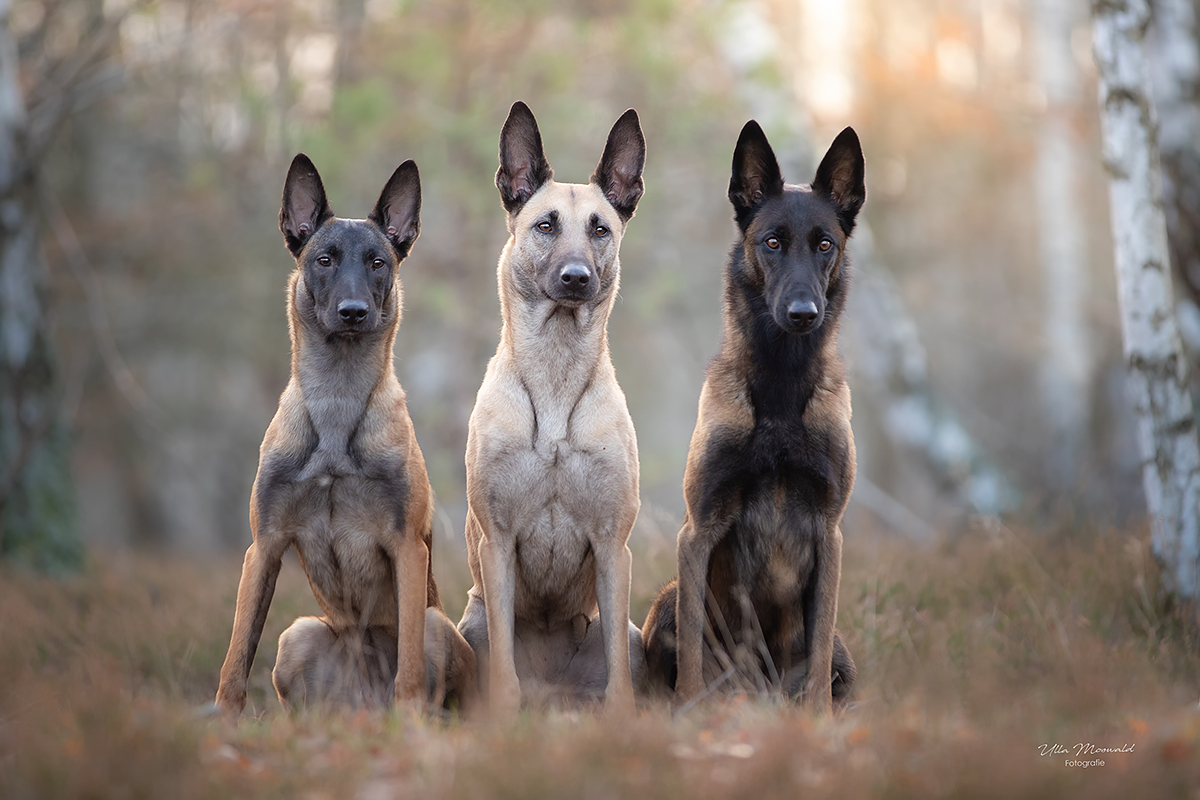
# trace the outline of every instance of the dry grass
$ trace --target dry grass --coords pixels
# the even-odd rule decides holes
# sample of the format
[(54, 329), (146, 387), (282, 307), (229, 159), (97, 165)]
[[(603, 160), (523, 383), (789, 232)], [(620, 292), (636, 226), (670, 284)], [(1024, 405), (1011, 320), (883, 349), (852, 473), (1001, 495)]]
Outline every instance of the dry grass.
[[(1195, 755), (1200, 728), (1200, 653), (1194, 628), (1156, 604), (1157, 584), (1143, 537), (1114, 533), (1033, 534), (979, 530), (926, 550), (865, 532), (848, 537), (839, 621), (861, 670), (854, 706), (836, 719), (816, 719), (781, 702), (738, 696), (708, 703), (677, 719), (664, 705), (649, 704), (634, 721), (615, 723), (592, 710), (528, 712), (510, 727), (477, 722), (435, 723), (382, 714), (285, 717), (278, 710), (268, 682), (277, 633), (296, 616), (316, 610), (301, 572), (292, 562), (285, 569), (251, 680), (250, 718), (237, 727), (194, 716), (194, 709), (212, 698), (231, 623), (238, 564), (144, 557), (96, 561), (83, 576), (64, 581), (0, 571), (0, 797), (214, 798), (241, 795), (317, 798), (644, 797), (688, 798), (807, 797), (1118, 797), (1187, 796), (1200, 781)], [(634, 615), (642, 614), (673, 561), (672, 542), (651, 523), (636, 533)], [(458, 609), (465, 568), (445, 547), (437, 565), (452, 613)], [(1091, 755), (1104, 767), (1066, 767), (1077, 742), (1106, 747), (1133, 746), (1133, 753)], [(1039, 756), (1042, 744), (1062, 744), (1070, 753)]]

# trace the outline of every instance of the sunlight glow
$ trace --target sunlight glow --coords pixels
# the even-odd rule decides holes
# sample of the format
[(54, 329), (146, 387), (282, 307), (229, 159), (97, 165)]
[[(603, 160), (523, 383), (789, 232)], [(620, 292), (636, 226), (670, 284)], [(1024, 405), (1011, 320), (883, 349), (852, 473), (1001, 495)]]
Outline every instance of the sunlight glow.
[(851, 113), (856, 99), (850, 64), (854, 50), (853, 43), (854, 18), (856, 9), (853, 0), (830, 2), (826, 0), (800, 0), (801, 17), (800, 84), (813, 114), (817, 119), (842, 120)]

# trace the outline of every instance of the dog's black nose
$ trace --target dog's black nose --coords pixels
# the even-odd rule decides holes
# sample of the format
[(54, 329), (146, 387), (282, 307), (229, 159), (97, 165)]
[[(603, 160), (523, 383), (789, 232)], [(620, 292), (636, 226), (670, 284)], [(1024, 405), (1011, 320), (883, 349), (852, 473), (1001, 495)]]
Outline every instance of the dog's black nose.
[(590, 275), (588, 271), (584, 266), (577, 264), (571, 264), (564, 268), (560, 273), (560, 279), (566, 288), (583, 288), (587, 286), (590, 280)]
[(815, 322), (819, 314), (815, 302), (810, 301), (793, 301), (788, 308), (788, 318), (794, 325), (801, 326), (808, 326)]
[(368, 304), (364, 301), (360, 300), (344, 300), (338, 304), (338, 314), (343, 321), (349, 324), (357, 324), (362, 322), (367, 316), (369, 312)]

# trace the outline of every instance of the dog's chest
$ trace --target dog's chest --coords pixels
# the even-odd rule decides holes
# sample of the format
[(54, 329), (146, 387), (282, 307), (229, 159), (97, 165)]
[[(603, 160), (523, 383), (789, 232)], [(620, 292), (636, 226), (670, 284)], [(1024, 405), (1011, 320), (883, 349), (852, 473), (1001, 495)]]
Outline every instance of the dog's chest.
[(762, 426), (745, 439), (714, 451), (712, 459), (725, 461), (726, 479), (719, 491), (738, 503), (732, 525), (713, 562), (720, 581), (740, 585), (756, 600), (778, 606), (792, 604), (799, 599), (815, 568), (817, 551), (826, 533), (831, 511), (836, 505), (835, 469), (825, 451), (803, 436), (803, 431), (792, 427)]
[(357, 476), (336, 478), (323, 476), (294, 484), (294, 503), (291, 510), (296, 522), (294, 544), (319, 604), (334, 625), (395, 625), (396, 613), (393, 569), (384, 549), (385, 538), (392, 527), (388, 487), (380, 482)]
[(514, 538), (518, 580), (517, 606), (525, 610), (521, 617), (570, 615), (589, 612), (595, 601), (594, 578), (590, 538), (617, 510), (618, 501), (597, 478), (603, 474), (602, 460), (593, 453), (579, 449), (566, 439), (555, 441), (541, 441), (536, 449), (528, 449), (500, 468), (510, 476), (511, 484), (506, 490), (507, 513)]

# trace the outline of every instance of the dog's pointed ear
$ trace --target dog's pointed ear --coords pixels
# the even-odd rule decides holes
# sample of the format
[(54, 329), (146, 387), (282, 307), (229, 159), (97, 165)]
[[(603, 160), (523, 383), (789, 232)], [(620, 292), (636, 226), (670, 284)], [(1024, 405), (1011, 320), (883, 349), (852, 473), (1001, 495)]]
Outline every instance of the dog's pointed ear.
[(782, 195), (784, 183), (777, 159), (762, 129), (754, 119), (745, 124), (740, 134), (735, 148), (732, 165), (732, 173), (728, 191), (728, 197), (735, 210), (735, 216), (740, 227), (744, 228), (753, 212), (766, 200)]
[(500, 166), (496, 175), (496, 183), (504, 206), (510, 215), (515, 213), (536, 193), (539, 188), (553, 177), (553, 171), (545, 156), (541, 137), (535, 118), (525, 102), (517, 101), (512, 106), (502, 129), (499, 142), (499, 154)]
[(858, 136), (851, 127), (846, 127), (835, 139), (818, 167), (812, 186), (814, 194), (822, 195), (830, 199), (836, 209), (843, 230), (847, 236), (853, 231), (855, 220), (866, 199), (864, 157)]
[(590, 180), (599, 187), (624, 221), (631, 218), (644, 191), (642, 175), (645, 166), (646, 144), (637, 113), (632, 107), (620, 117), (610, 131), (603, 154)]
[(285, 181), (280, 216), (280, 228), (284, 236), (286, 247), (297, 258), (304, 245), (316, 230), (333, 216), (321, 179), (311, 160), (301, 152), (293, 159)]
[(395, 250), (399, 259), (404, 259), (409, 253), (420, 232), (421, 185), (417, 166), (412, 159), (405, 161), (396, 169), (383, 189), (377, 202), (367, 219), (382, 229)]

